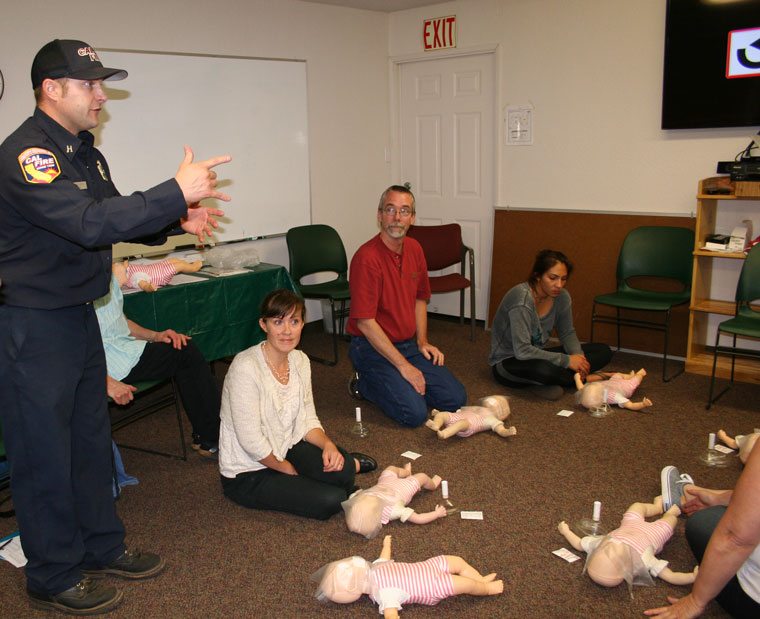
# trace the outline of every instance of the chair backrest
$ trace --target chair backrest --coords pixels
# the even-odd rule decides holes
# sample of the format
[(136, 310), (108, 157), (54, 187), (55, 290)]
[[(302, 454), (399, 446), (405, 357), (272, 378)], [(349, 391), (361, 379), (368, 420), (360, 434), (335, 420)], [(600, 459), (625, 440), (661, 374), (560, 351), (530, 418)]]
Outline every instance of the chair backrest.
[(288, 248), (290, 264), (290, 273), (297, 284), (303, 276), (321, 272), (336, 272), (339, 277), (347, 278), (348, 264), (345, 249), (341, 239), (336, 230), (328, 225), (320, 224), (315, 224), (291, 228), (286, 235), (286, 241)]
[(634, 277), (657, 277), (668, 278), (680, 281), (687, 290), (691, 287), (693, 264), (694, 232), (686, 228), (666, 226), (644, 226), (632, 229), (624, 240), (619, 256), (617, 268), (617, 277), (620, 285), (624, 285), (625, 280)]
[(749, 252), (743, 265), (737, 286), (736, 295), (736, 301), (740, 304), (747, 304), (760, 299), (760, 244), (754, 246)]
[(418, 241), (422, 247), (429, 271), (438, 271), (455, 264), (461, 263), (462, 257), (462, 238), (460, 225), (455, 223), (441, 225), (427, 226), (411, 226), (407, 234), (410, 237)]

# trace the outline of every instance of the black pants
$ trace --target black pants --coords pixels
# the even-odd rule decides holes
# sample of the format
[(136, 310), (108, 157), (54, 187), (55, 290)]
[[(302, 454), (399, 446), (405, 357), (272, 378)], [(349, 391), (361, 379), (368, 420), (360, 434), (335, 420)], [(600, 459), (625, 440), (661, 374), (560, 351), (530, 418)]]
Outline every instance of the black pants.
[(98, 568), (110, 562), (124, 551), (124, 527), (115, 510), (112, 486), (111, 428), (106, 395), (106, 366), (99, 326), (92, 304), (53, 310), (44, 310), (0, 305), (0, 412), (11, 477), (11, 489), (23, 548), (28, 561), (25, 568), (28, 588), (39, 593), (57, 594), (82, 580), (81, 568)]
[[(494, 377), (500, 384), (513, 388), (523, 388), (531, 384), (559, 385), (565, 388), (575, 388), (574, 375), (576, 371), (558, 366), (548, 361), (539, 359), (521, 360), (511, 357), (504, 360), (492, 367)], [(595, 372), (606, 366), (612, 358), (612, 351), (606, 344), (596, 343), (586, 343), (582, 345), (583, 353), (590, 365), (590, 371)], [(546, 349), (549, 352), (564, 353), (562, 346)]]
[(268, 468), (239, 474), (233, 479), (222, 477), (223, 493), (229, 498), (242, 506), (257, 509), (281, 511), (315, 519), (325, 520), (341, 510), (341, 502), (345, 501), (354, 488), (355, 462), (352, 456), (340, 447), (338, 448), (345, 460), (343, 470), (325, 473), (323, 469), (322, 450), (302, 440), (288, 451), (286, 458), (299, 474), (295, 476), (285, 474)]
[[(726, 511), (726, 507), (720, 506), (715, 506), (698, 511), (690, 516), (686, 522), (685, 534), (692, 551), (698, 563), (701, 563), (711, 536), (721, 518)], [(735, 574), (719, 594), (715, 598), (722, 608), (732, 616), (738, 618), (760, 617), (760, 605), (745, 593), (740, 584)]]
[(193, 342), (189, 341), (186, 346), (176, 350), (171, 344), (160, 342), (147, 344), (139, 361), (122, 381), (128, 384), (133, 382), (174, 377), (182, 403), (192, 426), (194, 435), (199, 435), (203, 443), (212, 443), (218, 441), (220, 420), (219, 415), (221, 400), (219, 388), (202, 353)]

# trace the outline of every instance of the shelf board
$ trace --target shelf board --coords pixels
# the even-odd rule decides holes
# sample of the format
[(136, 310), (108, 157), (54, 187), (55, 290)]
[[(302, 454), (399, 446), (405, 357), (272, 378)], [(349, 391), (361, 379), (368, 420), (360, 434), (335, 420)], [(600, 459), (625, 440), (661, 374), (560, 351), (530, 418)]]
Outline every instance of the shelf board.
[(729, 316), (734, 316), (736, 309), (735, 301), (726, 301), (707, 299), (695, 299), (690, 306), (690, 310)]
[(696, 256), (701, 256), (713, 258), (719, 258), (742, 259), (742, 260), (746, 259), (746, 254), (742, 252), (728, 252), (712, 251), (701, 249), (696, 249), (692, 254)]
[[(740, 382), (760, 384), (760, 372), (758, 372), (758, 363), (756, 359), (737, 357), (735, 365), (735, 380)], [(708, 376), (712, 376), (713, 354), (706, 351), (687, 358), (686, 363), (686, 371), (692, 373)], [(730, 356), (721, 354), (718, 358), (716, 370), (716, 377), (728, 380), (730, 379), (731, 361)]]

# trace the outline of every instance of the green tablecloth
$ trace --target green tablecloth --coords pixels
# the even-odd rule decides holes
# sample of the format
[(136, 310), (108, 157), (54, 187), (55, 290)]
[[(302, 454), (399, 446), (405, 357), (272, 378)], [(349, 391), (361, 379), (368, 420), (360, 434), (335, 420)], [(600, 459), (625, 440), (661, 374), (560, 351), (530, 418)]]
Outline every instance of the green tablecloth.
[(243, 274), (221, 277), (208, 277), (201, 281), (174, 286), (166, 286), (153, 293), (140, 292), (124, 296), (124, 310), (127, 317), (142, 326), (154, 330), (172, 329), (190, 336), (209, 361), (233, 355), (263, 340), (265, 336), (258, 325), (260, 303), (269, 291), (278, 288), (297, 289), (284, 266), (262, 263)]

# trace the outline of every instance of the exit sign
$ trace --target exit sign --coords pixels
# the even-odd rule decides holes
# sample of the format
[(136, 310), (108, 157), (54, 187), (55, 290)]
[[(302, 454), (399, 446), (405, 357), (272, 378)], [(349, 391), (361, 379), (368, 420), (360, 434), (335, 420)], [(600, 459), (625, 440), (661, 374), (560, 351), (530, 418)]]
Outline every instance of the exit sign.
[(423, 22), (423, 42), (425, 51), (456, 47), (456, 15), (450, 16), (428, 19)]

